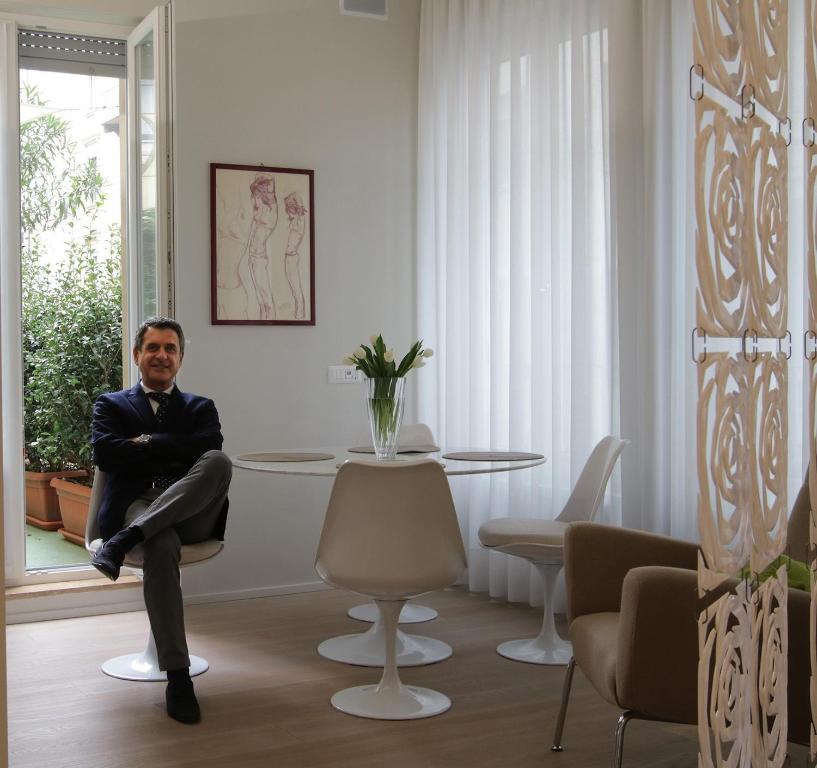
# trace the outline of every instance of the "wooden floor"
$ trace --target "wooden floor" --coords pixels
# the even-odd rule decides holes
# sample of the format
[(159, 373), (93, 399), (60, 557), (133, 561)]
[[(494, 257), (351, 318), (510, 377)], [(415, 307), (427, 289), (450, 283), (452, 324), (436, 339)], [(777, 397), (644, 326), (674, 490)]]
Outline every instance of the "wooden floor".
[[(604, 703), (577, 671), (561, 755), (549, 751), (564, 669), (511, 662), (496, 655), (494, 647), (502, 640), (536, 634), (540, 611), (453, 589), (426, 596), (423, 601), (442, 613), (436, 621), (414, 626), (414, 632), (439, 638), (454, 646), (454, 656), (439, 664), (402, 671), (403, 681), (440, 689), (454, 700), (450, 712), (422, 721), (390, 722), (359, 719), (336, 712), (328, 705), (331, 693), (348, 686), (376, 682), (378, 670), (343, 665), (319, 658), (314, 648), (325, 637), (361, 630), (368, 626), (347, 618), (344, 611), (361, 600), (348, 593), (333, 591), (188, 607), (186, 616), (191, 649), (211, 661), (210, 671), (195, 681), (204, 721), (195, 727), (178, 724), (164, 713), (164, 684), (124, 682), (107, 677), (98, 668), (103, 659), (142, 647), (147, 633), (144, 613), (132, 613), (8, 626), (10, 768), (220, 768), (355, 767), (423, 768), (429, 766), (575, 768), (610, 765), (617, 710)], [(635, 721), (628, 727), (624, 766), (695, 766), (697, 752), (694, 729)]]

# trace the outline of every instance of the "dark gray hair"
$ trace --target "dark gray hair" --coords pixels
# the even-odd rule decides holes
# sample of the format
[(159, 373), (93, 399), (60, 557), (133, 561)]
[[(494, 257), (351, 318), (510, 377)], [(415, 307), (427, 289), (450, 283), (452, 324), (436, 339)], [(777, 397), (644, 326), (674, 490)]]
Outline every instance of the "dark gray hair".
[(134, 338), (134, 350), (141, 350), (145, 335), (150, 328), (155, 328), (161, 330), (172, 330), (178, 335), (180, 349), (180, 353), (184, 354), (185, 342), (185, 337), (181, 326), (176, 320), (162, 316), (155, 316), (146, 319), (140, 326)]

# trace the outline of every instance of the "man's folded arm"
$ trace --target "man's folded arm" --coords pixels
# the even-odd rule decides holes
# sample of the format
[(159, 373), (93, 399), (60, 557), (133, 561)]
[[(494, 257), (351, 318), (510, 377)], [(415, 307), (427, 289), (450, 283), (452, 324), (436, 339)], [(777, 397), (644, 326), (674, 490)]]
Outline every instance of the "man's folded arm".
[(94, 464), (104, 471), (114, 471), (134, 475), (146, 474), (150, 469), (145, 465), (148, 458), (145, 446), (132, 442), (131, 438), (136, 435), (123, 435), (124, 427), (114, 410), (104, 395), (96, 400), (93, 411), (92, 432), (92, 442)]
[(206, 452), (210, 450), (220, 450), (223, 444), (223, 438), (218, 413), (212, 400), (207, 400), (195, 411), (195, 420), (192, 431), (187, 433), (156, 432), (151, 436), (150, 447), (151, 457), (157, 459), (173, 459), (192, 464)]
[(104, 395), (95, 402), (92, 429), (92, 444), (95, 464), (105, 471), (115, 471), (130, 475), (150, 475), (178, 471), (184, 472), (207, 450), (221, 449), (223, 442), (218, 414), (214, 404), (209, 400), (200, 406), (193, 415), (194, 420), (193, 431), (188, 433), (154, 432), (149, 443), (136, 443), (132, 441), (136, 435), (125, 434), (125, 429), (118, 415)]

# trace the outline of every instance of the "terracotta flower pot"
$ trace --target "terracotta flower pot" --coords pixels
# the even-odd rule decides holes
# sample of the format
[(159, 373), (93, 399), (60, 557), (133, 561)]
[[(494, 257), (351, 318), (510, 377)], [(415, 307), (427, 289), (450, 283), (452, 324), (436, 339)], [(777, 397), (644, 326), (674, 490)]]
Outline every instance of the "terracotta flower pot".
[(59, 529), (59, 533), (69, 541), (83, 547), (85, 543), (85, 532), (92, 489), (88, 486), (62, 479), (56, 478), (51, 481), (51, 486), (55, 489), (59, 502), (59, 507), (63, 525)]
[(50, 485), (52, 479), (64, 477), (83, 477), (87, 474), (85, 470), (50, 472), (25, 472), (25, 506), (26, 522), (41, 529), (53, 531), (59, 529), (62, 525), (57, 496), (55, 491)]

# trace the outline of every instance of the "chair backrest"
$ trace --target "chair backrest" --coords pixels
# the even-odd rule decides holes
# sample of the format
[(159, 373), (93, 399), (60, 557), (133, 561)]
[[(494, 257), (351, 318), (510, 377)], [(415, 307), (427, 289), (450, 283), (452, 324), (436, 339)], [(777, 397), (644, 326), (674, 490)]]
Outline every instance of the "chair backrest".
[(423, 423), (418, 423), (414, 424), (405, 424), (401, 426), (399, 437), (399, 442), (401, 446), (435, 444), (434, 436), (429, 426)]
[(98, 468), (95, 468), (91, 496), (89, 503), (88, 517), (86, 522), (85, 543), (87, 550), (92, 542), (101, 537), (98, 521), (98, 513), (101, 502), (103, 492), (107, 479), (107, 474)]
[(380, 599), (403, 599), (453, 584), (465, 568), (467, 561), (448, 481), (440, 464), (431, 459), (407, 462), (348, 461), (340, 468), (334, 483), (326, 514), (315, 563), (316, 572), (328, 583)]
[(602, 503), (608, 482), (618, 458), (629, 441), (618, 439), (608, 434), (595, 446), (588, 459), (565, 506), (556, 520), (563, 522), (592, 521)]

